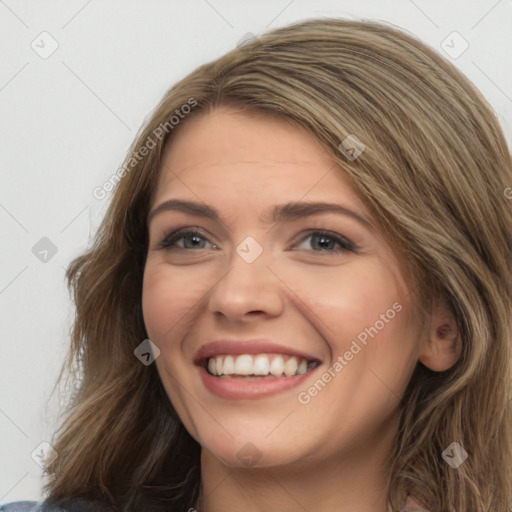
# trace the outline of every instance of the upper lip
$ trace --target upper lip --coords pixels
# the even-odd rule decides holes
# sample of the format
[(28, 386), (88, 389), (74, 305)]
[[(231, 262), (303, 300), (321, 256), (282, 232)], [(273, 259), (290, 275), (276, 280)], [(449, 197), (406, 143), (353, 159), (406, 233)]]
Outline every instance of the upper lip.
[(309, 361), (322, 362), (319, 358), (295, 348), (279, 344), (266, 339), (259, 338), (257, 339), (241, 340), (233, 339), (220, 339), (206, 343), (197, 350), (194, 357), (194, 364), (199, 364), (209, 358), (221, 355), (261, 354), (265, 353), (274, 354), (281, 354), (303, 358)]

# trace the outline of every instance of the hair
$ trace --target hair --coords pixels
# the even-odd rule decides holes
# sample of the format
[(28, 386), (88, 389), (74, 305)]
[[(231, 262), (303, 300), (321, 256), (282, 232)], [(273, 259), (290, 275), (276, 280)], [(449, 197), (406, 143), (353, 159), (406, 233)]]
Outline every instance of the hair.
[[(434, 511), (508, 511), (512, 503), (511, 369), (512, 299), (512, 210), (504, 192), (512, 183), (512, 157), (494, 111), (473, 84), (452, 64), (414, 36), (380, 22), (324, 18), (300, 22), (265, 33), (195, 70), (168, 90), (131, 145), (108, 208), (89, 248), (70, 263), (65, 276), (76, 307), (69, 350), (57, 382), (67, 375), (75, 387), (52, 443), (59, 456), (47, 467), (46, 501), (63, 505), (84, 498), (115, 510), (187, 510), (195, 504), (200, 492), (200, 446), (187, 432), (167, 396), (154, 364), (145, 366), (133, 355), (136, 348), (147, 336), (141, 308), (142, 281), (148, 247), (147, 214), (157, 186), (164, 147), (184, 123), (215, 108), (237, 106), (251, 112), (277, 116), (303, 128), (319, 140), (343, 171), (398, 257), (426, 325), (434, 301), (442, 299), (454, 316), (462, 342), (461, 355), (450, 369), (436, 373), (418, 362), (400, 404), (400, 422), (391, 465), (389, 501), (396, 509), (406, 493), (411, 493)], [(469, 456), (458, 468), (452, 468), (441, 455), (452, 442), (460, 443)], [(366, 146), (358, 158), (350, 160), (339, 146), (351, 134)]]

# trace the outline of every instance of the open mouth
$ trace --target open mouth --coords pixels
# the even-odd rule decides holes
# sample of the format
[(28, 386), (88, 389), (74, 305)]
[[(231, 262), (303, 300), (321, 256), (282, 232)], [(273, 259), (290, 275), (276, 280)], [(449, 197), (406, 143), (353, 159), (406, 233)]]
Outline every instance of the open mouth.
[(232, 378), (244, 380), (251, 380), (274, 379), (282, 377), (291, 377), (303, 375), (317, 367), (321, 362), (317, 360), (310, 360), (295, 356), (291, 356), (280, 354), (246, 354), (234, 355), (226, 354), (200, 359), (197, 364), (203, 367), (211, 376), (222, 378)]

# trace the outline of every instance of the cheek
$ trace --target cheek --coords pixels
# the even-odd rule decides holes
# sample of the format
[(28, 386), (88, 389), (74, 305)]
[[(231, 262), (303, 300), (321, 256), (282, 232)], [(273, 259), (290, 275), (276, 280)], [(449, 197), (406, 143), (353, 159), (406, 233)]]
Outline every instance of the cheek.
[(166, 332), (172, 325), (176, 315), (176, 307), (178, 303), (177, 297), (173, 291), (175, 287), (168, 279), (163, 271), (157, 267), (146, 265), (143, 281), (142, 302), (143, 315), (147, 331), (150, 339), (161, 340)]
[(193, 276), (188, 272), (175, 269), (164, 263), (158, 264), (148, 263), (145, 269), (143, 282), (142, 305), (144, 319), (148, 335), (162, 342), (171, 334), (174, 336), (185, 327), (187, 317), (199, 304), (200, 298), (205, 294), (204, 281), (196, 272)]
[(402, 283), (397, 280), (393, 272), (380, 259), (369, 257), (343, 266), (318, 268), (314, 272), (290, 274), (289, 279), (294, 279), (292, 287), (312, 314), (307, 315), (315, 321), (316, 327), (329, 344), (333, 361), (337, 360), (338, 356), (346, 357), (346, 361), (355, 373), (367, 373), (369, 367), (387, 382), (391, 388), (401, 388), (415, 365), (415, 334), (409, 321), (411, 306)]
[(314, 315), (321, 321), (319, 325), (324, 326), (322, 330), (330, 340), (345, 340), (350, 339), (379, 320), (381, 314), (385, 314), (399, 298), (399, 293), (394, 276), (381, 263), (379, 259), (367, 257), (347, 264), (334, 267), (317, 267), (314, 271), (301, 273), (297, 272), (289, 277), (289, 281), (299, 297)]
[(180, 272), (166, 264), (150, 262), (146, 266), (143, 279), (142, 302), (143, 316), (148, 336), (161, 349), (161, 354), (155, 362), (161, 381), (172, 404), (190, 432), (195, 432), (189, 418), (186, 405), (187, 399), (187, 394), (182, 392), (182, 384), (188, 389), (186, 367), (181, 343), (177, 340), (183, 339), (184, 335), (190, 328), (186, 320), (187, 314), (204, 294), (194, 286), (194, 280), (184, 272)]
[(380, 396), (380, 390), (393, 401), (403, 392), (416, 364), (417, 354), (416, 330), (412, 320), (412, 303), (402, 282), (397, 279), (387, 266), (376, 260), (369, 264), (353, 267), (349, 274), (339, 278), (340, 293), (330, 287), (332, 301), (330, 310), (328, 302), (325, 307), (330, 324), (335, 334), (330, 337), (331, 344), (339, 356), (343, 355), (355, 373), (359, 373), (360, 389), (364, 396), (373, 397)]

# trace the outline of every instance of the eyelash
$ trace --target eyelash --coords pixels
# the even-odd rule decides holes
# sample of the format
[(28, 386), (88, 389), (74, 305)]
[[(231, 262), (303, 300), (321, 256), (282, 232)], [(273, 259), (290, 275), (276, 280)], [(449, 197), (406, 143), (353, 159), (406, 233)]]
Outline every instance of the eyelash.
[[(331, 250), (314, 250), (312, 251), (321, 254), (329, 253), (336, 254), (340, 254), (348, 252), (356, 252), (359, 248), (348, 240), (340, 236), (325, 230), (309, 230), (306, 235), (298, 241), (301, 242), (313, 235), (317, 235), (332, 240), (340, 246), (340, 248)], [(190, 235), (198, 236), (204, 240), (208, 241), (197, 228), (183, 228), (172, 232), (165, 236), (156, 249), (167, 250), (171, 250), (175, 245), (177, 241)], [(198, 250), (203, 248), (194, 249), (182, 248), (177, 248), (180, 250)]]

